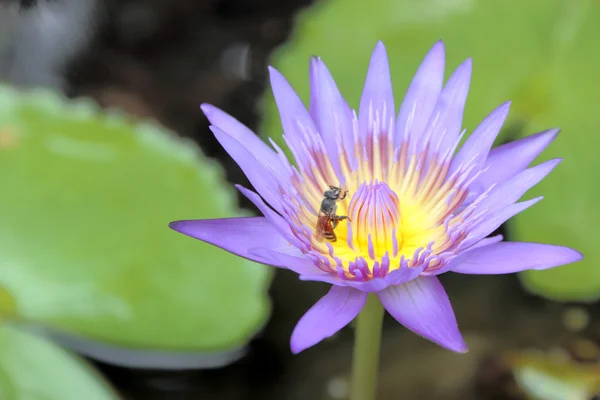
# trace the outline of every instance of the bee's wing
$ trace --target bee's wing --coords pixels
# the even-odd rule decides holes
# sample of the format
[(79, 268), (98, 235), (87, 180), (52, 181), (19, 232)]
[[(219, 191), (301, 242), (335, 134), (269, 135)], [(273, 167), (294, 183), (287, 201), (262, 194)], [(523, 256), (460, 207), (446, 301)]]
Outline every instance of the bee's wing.
[(325, 233), (324, 219), (322, 219), (326, 216), (320, 211), (319, 211), (316, 224), (315, 236), (316, 240), (320, 242), (323, 241)]

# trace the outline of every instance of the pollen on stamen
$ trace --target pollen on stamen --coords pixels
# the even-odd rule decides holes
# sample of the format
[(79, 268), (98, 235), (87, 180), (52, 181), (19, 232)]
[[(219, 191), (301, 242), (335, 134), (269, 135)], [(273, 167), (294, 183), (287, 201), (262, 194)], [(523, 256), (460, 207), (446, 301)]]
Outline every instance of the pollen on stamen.
[(369, 233), (368, 236), (368, 252), (369, 256), (372, 260), (376, 260), (375, 252), (371, 233)]
[[(371, 128), (381, 134), (367, 136), (366, 143), (359, 133), (357, 121), (353, 121), (355, 145), (356, 164), (340, 159), (339, 168), (349, 173), (331, 179), (333, 169), (322, 142), (311, 143), (305, 150), (311, 152), (311, 159), (298, 174), (294, 184), (302, 202), (291, 212), (303, 214), (293, 219), (302, 226), (301, 231), (310, 247), (309, 252), (319, 253), (319, 268), (337, 273), (340, 278), (360, 281), (385, 276), (391, 271), (401, 268), (436, 268), (443, 267), (465, 239), (466, 225), (471, 226), (478, 221), (481, 210), (478, 204), (486, 197), (486, 193), (478, 193), (474, 200), (464, 201), (472, 193), (467, 189), (480, 173), (473, 167), (475, 162), (455, 168), (451, 165), (455, 146), (439, 155), (435, 150), (435, 143), (426, 145), (415, 153), (411, 153), (409, 141), (404, 140), (396, 146), (388, 141), (387, 124), (379, 113), (374, 112)], [(337, 241), (317, 241), (314, 235), (318, 218), (317, 212), (323, 193), (330, 184), (340, 185), (343, 180), (349, 198), (338, 201), (336, 215), (349, 217), (334, 228)]]

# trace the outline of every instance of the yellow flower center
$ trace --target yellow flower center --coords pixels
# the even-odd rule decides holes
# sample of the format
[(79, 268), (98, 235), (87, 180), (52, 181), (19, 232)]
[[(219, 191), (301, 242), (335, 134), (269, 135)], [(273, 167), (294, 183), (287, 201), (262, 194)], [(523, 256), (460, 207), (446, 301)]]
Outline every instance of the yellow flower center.
[(315, 233), (318, 220), (316, 212), (323, 197), (322, 193), (328, 186), (338, 182), (325, 182), (308, 184), (298, 185), (299, 192), (310, 192), (314, 205), (314, 211), (303, 208), (304, 218), (300, 218), (305, 226), (313, 227), (313, 234), (310, 239), (311, 247), (330, 260), (330, 265), (340, 267), (347, 273), (350, 264), (362, 258), (368, 265), (368, 270), (372, 272), (374, 265), (389, 259), (389, 271), (400, 268), (403, 261), (410, 267), (427, 263), (426, 268), (434, 268), (439, 261), (435, 256), (450, 248), (461, 238), (449, 233), (450, 228), (463, 220), (458, 209), (468, 193), (463, 185), (459, 184), (456, 177), (448, 176), (449, 162), (438, 162), (437, 156), (429, 157), (425, 154), (406, 160), (406, 152), (401, 151), (398, 158), (387, 163), (388, 168), (374, 168), (372, 163), (361, 163), (357, 170), (349, 174), (345, 184), (348, 194), (346, 198), (337, 202), (337, 216), (349, 216), (348, 220), (341, 221), (334, 231), (337, 238), (335, 241), (317, 240)]

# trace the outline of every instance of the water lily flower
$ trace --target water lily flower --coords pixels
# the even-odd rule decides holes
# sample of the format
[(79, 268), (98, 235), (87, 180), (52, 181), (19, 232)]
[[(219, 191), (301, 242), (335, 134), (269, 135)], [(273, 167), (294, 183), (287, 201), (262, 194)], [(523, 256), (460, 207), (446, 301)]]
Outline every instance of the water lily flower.
[[(455, 352), (468, 351), (447, 295), (437, 276), (448, 271), (464, 274), (504, 274), (530, 269), (545, 269), (581, 260), (582, 254), (569, 248), (545, 244), (504, 241), (502, 236), (487, 237), (508, 219), (538, 202), (541, 197), (519, 202), (526, 191), (539, 182), (561, 161), (556, 159), (528, 167), (559, 132), (555, 128), (491, 149), (511, 106), (506, 102), (490, 113), (459, 148), (463, 113), (471, 79), (471, 59), (462, 62), (443, 86), (445, 55), (443, 42), (437, 42), (427, 54), (408, 89), (397, 115), (385, 45), (378, 43), (371, 57), (358, 114), (347, 105), (322, 59), (312, 58), (310, 65), (311, 98), (309, 111), (280, 72), (270, 67), (270, 81), (281, 119), (285, 141), (296, 161), (293, 166), (273, 140), (270, 146), (230, 115), (208, 104), (201, 105), (215, 136), (247, 176), (255, 191), (237, 187), (264, 214), (259, 217), (175, 221), (170, 226), (175, 230), (251, 260), (296, 272), (302, 280), (327, 282), (333, 286), (300, 320), (291, 336), (291, 351), (297, 353), (336, 333), (356, 317), (370, 293), (375, 293), (389, 314), (408, 329)], [(349, 217), (335, 226), (336, 241), (324, 240), (316, 235), (321, 203), (330, 185), (347, 189), (347, 197), (338, 201), (336, 215)]]

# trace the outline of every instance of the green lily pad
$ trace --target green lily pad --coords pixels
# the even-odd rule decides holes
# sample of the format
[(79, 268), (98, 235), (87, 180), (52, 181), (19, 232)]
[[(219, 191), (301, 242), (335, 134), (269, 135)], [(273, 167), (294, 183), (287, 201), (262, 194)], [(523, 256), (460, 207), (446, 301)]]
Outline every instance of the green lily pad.
[[(599, 34), (600, 4), (585, 0), (511, 0), (497, 1), (475, 0), (456, 1), (434, 0), (323, 0), (300, 14), (292, 38), (274, 53), (271, 64), (282, 72), (307, 104), (309, 99), (308, 66), (310, 56), (319, 55), (330, 69), (342, 93), (353, 108), (358, 108), (370, 55), (378, 40), (383, 41), (388, 50), (397, 108), (419, 64), (434, 42), (441, 39), (445, 42), (447, 57), (446, 76), (468, 56), (473, 57), (473, 77), (463, 125), (470, 132), (487, 114), (504, 101), (513, 99), (512, 109), (505, 127), (524, 127), (523, 135), (562, 125), (563, 133), (542, 159), (556, 156), (565, 158), (565, 162), (529, 196), (544, 194), (546, 199), (517, 218), (517, 222), (509, 227), (513, 239), (569, 245), (583, 252), (586, 258), (580, 263), (547, 271), (526, 272), (522, 279), (528, 288), (548, 297), (566, 299), (596, 296), (600, 293), (600, 268), (593, 268), (600, 260), (600, 250), (594, 249), (595, 233), (591, 230), (600, 224), (600, 215), (595, 204), (595, 182), (588, 175), (596, 165), (592, 158), (594, 133), (600, 125), (600, 114), (595, 111), (600, 83), (596, 76), (600, 66), (596, 40)], [(278, 144), (283, 145), (281, 124), (272, 94), (267, 90), (262, 103), (265, 117), (260, 131), (263, 138), (272, 137)], [(500, 135), (499, 141), (507, 139), (508, 129)]]
[(104, 114), (88, 101), (69, 102), (49, 92), (22, 93), (0, 86), (0, 183), (4, 189), (0, 201), (0, 284), (12, 293), (19, 307), (19, 317), (71, 335), (127, 348), (202, 351), (227, 350), (245, 345), (265, 323), (270, 309), (267, 290), (271, 275), (267, 267), (250, 262), (198, 241), (181, 235), (167, 228), (170, 221), (181, 219), (230, 217), (243, 214), (237, 207), (234, 191), (224, 180), (221, 168), (203, 155), (191, 142), (181, 140), (154, 124), (132, 122), (115, 112)]
[(597, 134), (600, 124), (600, 115), (597, 111), (600, 82), (597, 76), (600, 66), (600, 53), (596, 51), (597, 43), (594, 38), (600, 37), (600, 2), (576, 1), (557, 30), (562, 34), (545, 75), (545, 82), (551, 101), (543, 112), (532, 114), (530, 126), (534, 130), (556, 124), (563, 128), (558, 140), (543, 155), (544, 159), (561, 156), (564, 160), (553, 173), (530, 192), (530, 196), (545, 195), (545, 200), (516, 218), (510, 226), (511, 232), (515, 239), (559, 244), (575, 248), (584, 254), (583, 261), (570, 265), (543, 271), (526, 271), (520, 275), (521, 280), (530, 291), (555, 300), (568, 301), (590, 301), (600, 299), (600, 249), (596, 244), (597, 228), (600, 224), (600, 212), (596, 201), (600, 192), (600, 186), (595, 173), (598, 169), (597, 148), (600, 144)]
[[(17, 306), (15, 298), (5, 289), (0, 286), (0, 319), (7, 319), (15, 317), (17, 313)], [(2, 398), (0, 395), (0, 399)]]
[(0, 400), (117, 400), (118, 396), (88, 365), (78, 358), (74, 357), (64, 350), (43, 339), (7, 326), (1, 326), (0, 331)]

